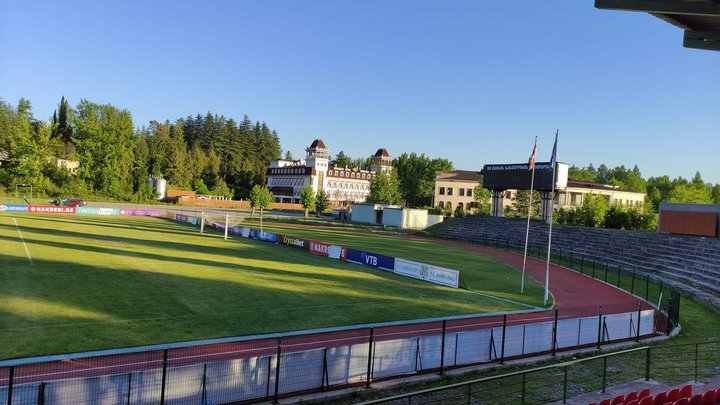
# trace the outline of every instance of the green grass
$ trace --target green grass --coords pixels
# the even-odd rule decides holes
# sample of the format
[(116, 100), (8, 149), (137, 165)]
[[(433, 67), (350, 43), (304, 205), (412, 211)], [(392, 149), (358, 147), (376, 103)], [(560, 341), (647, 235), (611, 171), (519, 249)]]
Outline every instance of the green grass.
[(526, 294), (520, 294), (519, 289), (521, 274), (516, 270), (489, 257), (454, 247), (441, 245), (431, 240), (420, 240), (397, 236), (392, 236), (356, 230), (322, 229), (275, 223), (263, 226), (264, 230), (276, 232), (287, 235), (342, 245), (353, 248), (405, 259), (414, 260), (458, 270), (461, 272), (461, 285), (470, 290), (528, 304), (539, 307), (543, 306), (543, 287), (531, 280)]
[[(196, 227), (158, 218), (21, 215), (1, 214), (0, 222), (0, 354), (1, 359), (200, 339), (398, 320), (523, 309), (521, 305), (495, 300), (467, 290), (447, 288), (373, 269), (317, 256), (287, 247), (246, 239), (223, 240), (222, 236), (214, 234), (200, 235)], [(318, 239), (352, 242), (373, 251), (460, 269), (470, 285), (492, 294), (536, 305), (542, 301), (542, 287), (526, 282), (526, 295), (518, 295), (519, 272), (479, 255), (429, 243), (362, 234), (318, 232)], [(13, 219), (17, 220), (35, 265), (30, 265)]]

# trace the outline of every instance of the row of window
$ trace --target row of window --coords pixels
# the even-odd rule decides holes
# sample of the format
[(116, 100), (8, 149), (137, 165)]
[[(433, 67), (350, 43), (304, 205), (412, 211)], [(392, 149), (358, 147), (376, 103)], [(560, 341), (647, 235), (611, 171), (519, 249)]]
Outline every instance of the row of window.
[(371, 179), (371, 175), (370, 174), (360, 173), (350, 172), (346, 177), (346, 175), (345, 171), (340, 170), (342, 171), (333, 170), (335, 171), (330, 171), (329, 170), (328, 175), (336, 177), (345, 177), (361, 179), (365, 180), (365, 179), (369, 180)]
[(305, 170), (305, 168), (297, 168), (299, 167), (294, 168), (290, 167), (292, 168), (275, 168), (271, 170), (272, 175), (273, 174), (304, 174)]
[[(469, 188), (458, 188), (459, 197), (460, 196), (465, 196), (472, 197), (473, 189)], [(453, 188), (451, 187), (439, 187), (439, 194), (442, 195), (453, 195)]]
[(328, 188), (335, 189), (341, 189), (362, 190), (369, 190), (369, 185), (367, 184), (357, 183), (335, 182), (329, 182), (328, 184)]
[(304, 184), (304, 178), (271, 178), (268, 182), (268, 186), (298, 186)]

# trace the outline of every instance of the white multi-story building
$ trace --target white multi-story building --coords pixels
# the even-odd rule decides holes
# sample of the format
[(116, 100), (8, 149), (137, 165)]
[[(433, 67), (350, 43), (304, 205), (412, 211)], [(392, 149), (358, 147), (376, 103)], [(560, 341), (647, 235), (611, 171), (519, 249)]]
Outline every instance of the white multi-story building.
[(358, 168), (341, 167), (330, 164), (330, 151), (321, 139), (316, 139), (306, 150), (306, 159), (294, 161), (282, 160), (272, 161), (267, 172), (267, 186), (275, 197), (276, 202), (285, 203), (300, 203), (300, 190), (306, 186), (311, 186), (314, 193), (324, 190), (333, 206), (346, 206), (354, 203), (365, 202), (370, 190), (370, 180), (380, 171), (389, 170), (392, 166), (392, 159), (385, 148), (379, 148), (372, 158), (372, 164), (369, 171)]

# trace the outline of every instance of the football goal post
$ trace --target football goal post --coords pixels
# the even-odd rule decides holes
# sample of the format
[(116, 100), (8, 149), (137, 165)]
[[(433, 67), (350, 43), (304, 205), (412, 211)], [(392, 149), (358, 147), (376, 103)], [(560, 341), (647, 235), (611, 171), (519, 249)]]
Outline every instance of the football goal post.
[(222, 230), (224, 234), (224, 238), (227, 239), (230, 229), (242, 223), (248, 215), (247, 213), (234, 211), (202, 211), (200, 217), (200, 227), (201, 233), (204, 233), (207, 226), (217, 230)]

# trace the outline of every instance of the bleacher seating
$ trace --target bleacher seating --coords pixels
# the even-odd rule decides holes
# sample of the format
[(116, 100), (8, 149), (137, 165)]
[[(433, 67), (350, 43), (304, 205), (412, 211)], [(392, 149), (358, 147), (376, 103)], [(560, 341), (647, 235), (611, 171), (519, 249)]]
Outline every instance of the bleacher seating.
[[(572, 251), (576, 258), (582, 256), (586, 262), (607, 263), (611, 266), (648, 273), (704, 301), (720, 308), (720, 283), (716, 282), (720, 274), (720, 239), (645, 232), (553, 225), (552, 250), (561, 250), (566, 259)], [(470, 216), (430, 230), (436, 237), (503, 244), (520, 247), (525, 243), (526, 219)], [(546, 249), (549, 226), (543, 222), (534, 220), (531, 223), (529, 243), (532, 247)]]
[[(654, 396), (650, 394), (649, 388), (643, 389), (640, 393), (632, 392), (625, 395), (619, 395), (612, 399), (608, 398), (600, 400), (599, 405), (714, 405), (720, 402), (720, 388), (714, 389), (709, 389), (701, 393), (694, 395), (691, 393), (693, 388), (691, 384), (669, 390), (656, 393)], [(595, 405), (599, 402), (593, 402), (588, 405)]]

